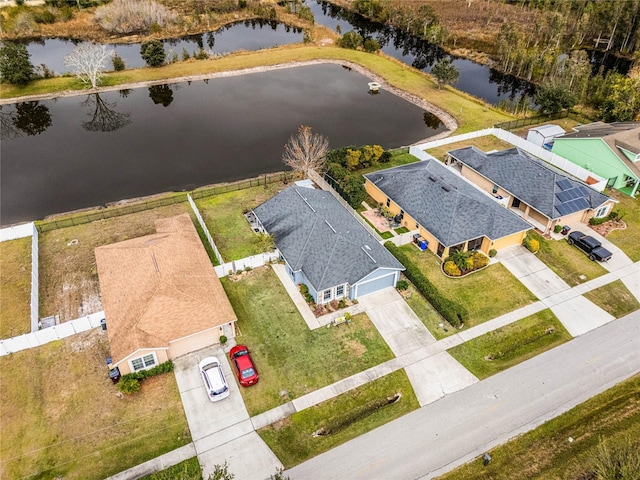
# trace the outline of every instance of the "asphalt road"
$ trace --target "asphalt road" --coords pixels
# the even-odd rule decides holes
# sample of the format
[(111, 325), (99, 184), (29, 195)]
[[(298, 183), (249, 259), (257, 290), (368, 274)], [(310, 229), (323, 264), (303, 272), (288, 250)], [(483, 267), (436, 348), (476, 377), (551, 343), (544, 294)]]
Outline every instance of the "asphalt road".
[(431, 478), (442, 474), (519, 434), (528, 431), (640, 371), (640, 310), (603, 326), (539, 356), (442, 399), (320, 455), (286, 472), (293, 479), (343, 480), (350, 479), (403, 479)]

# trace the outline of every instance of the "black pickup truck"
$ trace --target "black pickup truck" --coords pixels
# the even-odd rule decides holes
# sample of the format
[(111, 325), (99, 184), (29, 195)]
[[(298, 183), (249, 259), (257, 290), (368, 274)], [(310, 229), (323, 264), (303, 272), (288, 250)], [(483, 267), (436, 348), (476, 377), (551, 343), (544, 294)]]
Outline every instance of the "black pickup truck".
[(575, 245), (582, 250), (588, 255), (589, 259), (593, 261), (597, 260), (602, 262), (606, 262), (612, 257), (612, 253), (603, 247), (602, 247), (600, 242), (594, 238), (586, 235), (583, 232), (575, 231), (570, 233), (567, 240), (570, 245)]

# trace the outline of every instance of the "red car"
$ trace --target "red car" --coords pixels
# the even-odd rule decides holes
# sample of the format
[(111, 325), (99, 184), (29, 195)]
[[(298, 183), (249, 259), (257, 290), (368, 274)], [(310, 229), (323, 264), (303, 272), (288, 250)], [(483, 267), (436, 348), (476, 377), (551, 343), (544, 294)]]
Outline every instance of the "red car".
[(236, 371), (238, 380), (241, 386), (247, 387), (256, 384), (259, 379), (259, 375), (252, 361), (247, 347), (243, 345), (237, 345), (230, 350), (229, 354), (232, 364)]

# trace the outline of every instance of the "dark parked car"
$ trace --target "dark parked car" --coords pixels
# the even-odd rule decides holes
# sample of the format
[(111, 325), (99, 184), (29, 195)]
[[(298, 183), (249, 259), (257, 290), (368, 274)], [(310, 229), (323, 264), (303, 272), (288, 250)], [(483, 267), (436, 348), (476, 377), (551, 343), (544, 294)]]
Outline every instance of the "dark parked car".
[(600, 242), (594, 238), (586, 235), (582, 232), (578, 231), (574, 231), (569, 234), (567, 241), (570, 245), (574, 245), (581, 249), (588, 255), (589, 259), (593, 261), (597, 260), (603, 262), (607, 261), (612, 257), (612, 253), (607, 250), (606, 248), (602, 247)]
[(230, 350), (229, 355), (233, 366), (234, 366), (240, 385), (247, 387), (257, 383), (260, 378), (249, 354), (248, 348), (243, 345), (237, 345)]

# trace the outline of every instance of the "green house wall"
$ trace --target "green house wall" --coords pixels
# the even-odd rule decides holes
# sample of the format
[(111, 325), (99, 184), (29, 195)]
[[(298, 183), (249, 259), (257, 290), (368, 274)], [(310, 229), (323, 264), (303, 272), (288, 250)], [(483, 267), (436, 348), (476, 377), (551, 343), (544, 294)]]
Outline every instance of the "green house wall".
[(636, 175), (629, 169), (602, 139), (598, 138), (580, 138), (566, 139), (556, 138), (552, 148), (552, 152), (567, 159), (573, 163), (582, 167), (604, 178), (609, 179), (617, 177), (615, 182), (612, 187), (618, 189), (626, 186), (624, 180), (626, 175), (638, 179)]

